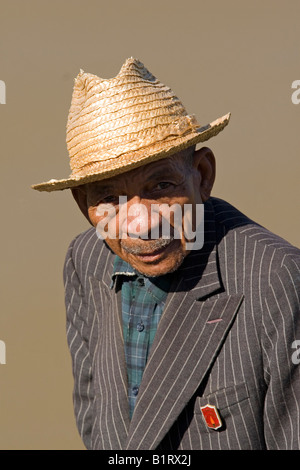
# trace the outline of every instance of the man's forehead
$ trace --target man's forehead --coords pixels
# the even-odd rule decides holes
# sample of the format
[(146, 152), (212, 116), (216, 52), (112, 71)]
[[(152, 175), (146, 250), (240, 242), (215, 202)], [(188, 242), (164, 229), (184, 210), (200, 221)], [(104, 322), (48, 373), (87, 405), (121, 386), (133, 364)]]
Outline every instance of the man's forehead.
[(132, 179), (138, 176), (142, 176), (146, 181), (153, 178), (167, 177), (166, 169), (168, 168), (168, 172), (172, 170), (172, 168), (177, 169), (179, 163), (179, 159), (175, 159), (174, 156), (170, 156), (158, 161), (152, 162), (145, 165), (104, 180), (98, 181), (85, 185), (87, 189), (105, 191), (116, 187), (120, 183), (124, 182), (126, 180), (132, 181)]

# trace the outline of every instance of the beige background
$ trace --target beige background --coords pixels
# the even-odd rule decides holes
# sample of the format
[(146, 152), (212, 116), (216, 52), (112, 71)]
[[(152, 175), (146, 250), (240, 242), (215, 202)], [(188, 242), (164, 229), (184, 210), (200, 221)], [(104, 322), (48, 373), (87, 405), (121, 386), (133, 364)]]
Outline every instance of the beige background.
[(108, 78), (115, 76), (126, 58), (132, 56), (140, 59), (160, 80), (173, 88), (190, 113), (195, 113), (203, 125), (231, 110), (232, 119), (228, 128), (209, 143), (217, 158), (218, 171), (214, 194), (227, 200), (256, 220), (300, 247), (299, 195), (299, 129), (300, 107), (291, 103), (292, 81), (300, 79), (299, 60), (299, 28), (300, 0), (205, 1), (197, 0), (83, 0), (0, 0), (0, 79), (5, 81), (7, 89), (6, 104), (0, 106), (1, 191), (1, 296), (0, 339), (6, 342), (7, 363), (0, 365), (0, 449), (83, 449), (73, 418), (71, 363), (65, 339), (65, 317), (62, 278), (62, 269), (67, 246), (74, 236), (89, 227), (75, 206), (68, 191), (50, 194), (34, 192), (29, 185), (53, 178), (63, 178), (69, 174), (68, 160), (65, 142), (65, 128), (74, 78), (81, 69)]

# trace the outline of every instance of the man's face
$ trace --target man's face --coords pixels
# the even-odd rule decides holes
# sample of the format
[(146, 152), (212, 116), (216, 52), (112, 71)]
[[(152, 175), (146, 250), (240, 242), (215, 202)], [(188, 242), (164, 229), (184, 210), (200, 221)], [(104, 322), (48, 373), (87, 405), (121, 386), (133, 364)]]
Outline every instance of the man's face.
[[(173, 156), (138, 168), (112, 178), (86, 185), (84, 189), (88, 216), (94, 226), (106, 229), (106, 242), (115, 253), (141, 273), (150, 277), (158, 276), (175, 271), (181, 264), (188, 253), (186, 235), (185, 231), (187, 222), (184, 206), (188, 203), (194, 214), (195, 204), (200, 204), (210, 196), (200, 189), (205, 186), (201, 173), (201, 168), (207, 166), (208, 158), (196, 152), (192, 163), (193, 148)], [(167, 211), (172, 205), (176, 210), (176, 217), (173, 210)], [(190, 228), (195, 229), (195, 220)], [(206, 160), (203, 165), (202, 159)]]

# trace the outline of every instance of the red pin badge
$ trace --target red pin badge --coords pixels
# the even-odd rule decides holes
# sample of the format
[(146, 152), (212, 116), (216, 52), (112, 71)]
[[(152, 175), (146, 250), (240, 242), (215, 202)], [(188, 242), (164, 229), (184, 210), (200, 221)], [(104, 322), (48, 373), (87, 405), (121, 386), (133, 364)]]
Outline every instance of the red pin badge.
[(202, 413), (208, 427), (215, 430), (219, 429), (222, 425), (222, 422), (216, 407), (213, 405), (208, 404), (202, 407), (201, 408)]

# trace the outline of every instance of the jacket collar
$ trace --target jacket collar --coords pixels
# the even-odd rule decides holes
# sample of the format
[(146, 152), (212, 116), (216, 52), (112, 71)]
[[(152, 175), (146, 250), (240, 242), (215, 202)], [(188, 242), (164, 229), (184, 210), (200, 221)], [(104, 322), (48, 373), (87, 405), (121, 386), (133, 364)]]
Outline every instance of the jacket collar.
[(218, 251), (216, 237), (215, 213), (212, 204), (209, 200), (205, 203), (204, 222), (204, 244), (202, 250), (191, 251), (182, 264), (177, 273), (177, 287), (179, 279), (181, 282), (180, 290), (188, 291), (193, 300), (197, 300), (204, 299), (215, 293), (220, 293), (224, 290), (221, 277), (218, 266)]

